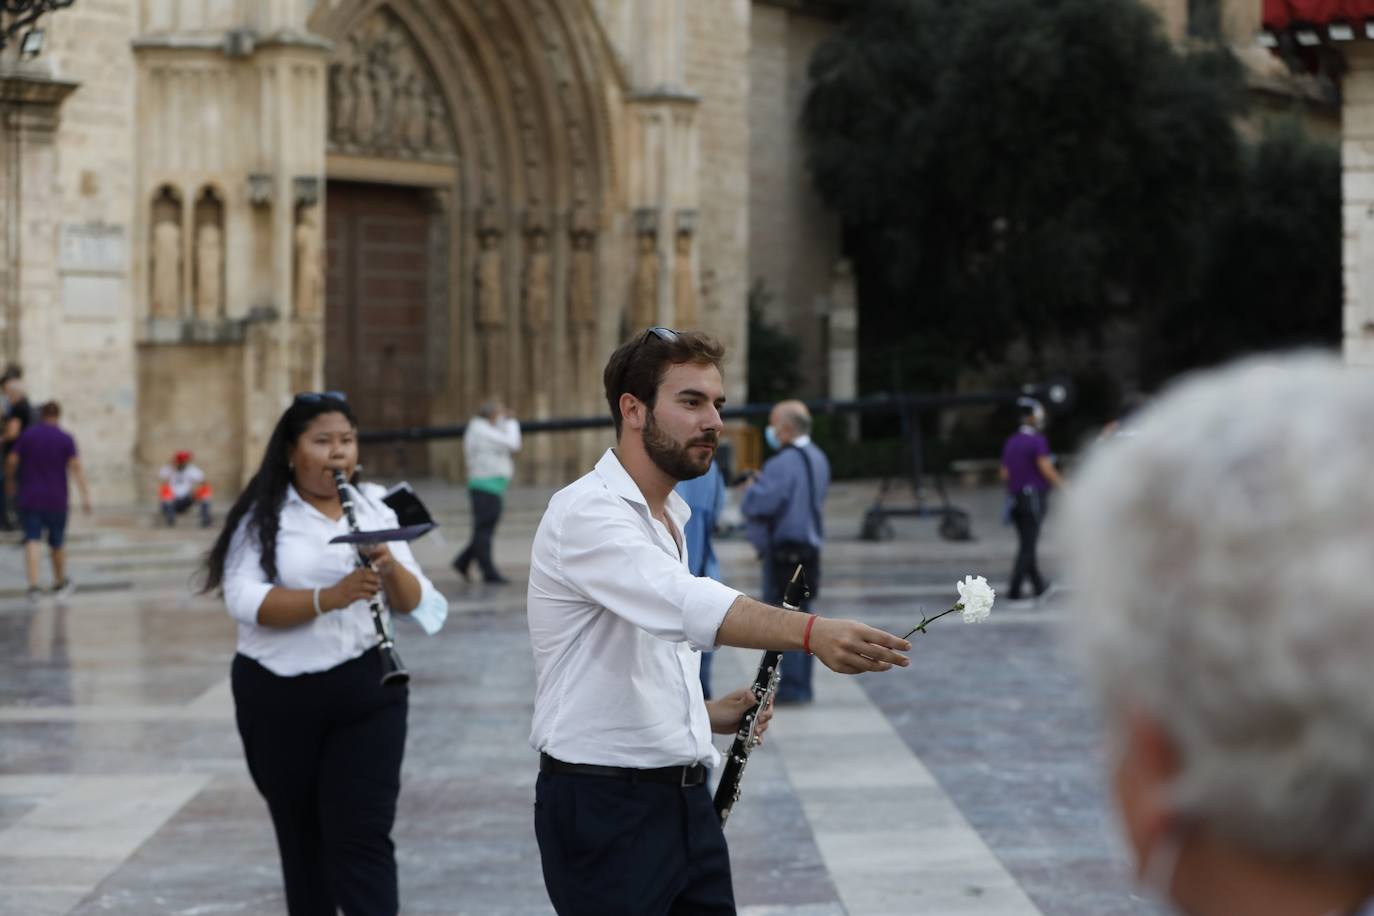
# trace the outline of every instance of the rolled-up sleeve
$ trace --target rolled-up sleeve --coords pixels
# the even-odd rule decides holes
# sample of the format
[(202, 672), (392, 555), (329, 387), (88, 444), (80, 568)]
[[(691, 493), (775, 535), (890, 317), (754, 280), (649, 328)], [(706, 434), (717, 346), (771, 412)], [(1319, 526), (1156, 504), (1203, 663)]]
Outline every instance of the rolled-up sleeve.
[(246, 518), (236, 530), (226, 559), (223, 586), (226, 607), (231, 616), (242, 623), (258, 624), (258, 612), (265, 598), (274, 586), (261, 567), (261, 550), (257, 539), (248, 535)]
[(592, 601), (654, 636), (672, 642), (687, 642), (703, 652), (715, 648), (717, 631), (727, 611), (741, 593), (712, 579), (693, 576), (685, 566), (662, 550), (645, 531), (641, 520), (618, 513), (598, 511), (594, 503), (586, 503), (563, 515), (559, 538), (558, 570), (568, 585)]

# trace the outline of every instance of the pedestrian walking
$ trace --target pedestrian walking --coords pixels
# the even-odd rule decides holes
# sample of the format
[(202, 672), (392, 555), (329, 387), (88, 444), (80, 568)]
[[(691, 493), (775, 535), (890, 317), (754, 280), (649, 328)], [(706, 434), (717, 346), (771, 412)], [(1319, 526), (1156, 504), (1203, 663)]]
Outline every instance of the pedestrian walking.
[[(0, 388), (3, 392), (5, 406), (0, 421), (0, 464), (2, 464), (20, 435), (34, 422), (34, 411), (27, 397), (20, 368), (11, 364), (0, 378)], [(0, 530), (13, 530), (10, 501), (5, 495), (6, 489), (0, 488)]]
[(1048, 493), (1051, 488), (1062, 486), (1063, 481), (1053, 463), (1048, 442), (1044, 434), (1045, 412), (1042, 405), (1033, 399), (1025, 398), (1018, 402), (1020, 426), (1004, 443), (999, 471), (1006, 486), (1010, 518), (1017, 530), (1018, 546), (1007, 594), (1009, 601), (1021, 601), (1023, 584), (1029, 579), (1035, 599), (1041, 597), (1051, 586), (1039, 570), (1037, 550), (1040, 532), (1048, 511)]
[(498, 399), (491, 399), (483, 404), (478, 415), (469, 421), (463, 437), (468, 479), (468, 490), (472, 514), (472, 533), (468, 544), (453, 561), (452, 565), (464, 580), (469, 580), (471, 563), (476, 562), (485, 582), (489, 584), (504, 584), (509, 581), (495, 566), (493, 556), (494, 533), (502, 513), (504, 497), (514, 473), (513, 454), (521, 448), (520, 424)]
[(60, 427), (61, 407), (55, 400), (41, 405), (40, 422), (30, 426), (16, 438), (5, 462), (5, 487), (10, 497), (16, 497), (24, 541), (29, 600), (38, 600), (43, 591), (39, 583), (40, 543), (46, 533), (52, 571), (52, 592), (60, 598), (68, 597), (76, 589), (66, 569), (65, 536), (69, 512), (68, 475), (74, 478), (80, 492), (82, 509), (87, 515), (92, 511), (89, 491), (73, 437)]

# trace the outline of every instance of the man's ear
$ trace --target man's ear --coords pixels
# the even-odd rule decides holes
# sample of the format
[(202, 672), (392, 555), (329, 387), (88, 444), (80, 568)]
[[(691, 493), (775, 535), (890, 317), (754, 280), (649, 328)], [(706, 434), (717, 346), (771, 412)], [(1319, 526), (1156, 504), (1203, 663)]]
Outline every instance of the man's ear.
[(643, 428), (647, 411), (646, 405), (632, 394), (622, 393), (619, 400), (619, 407), (622, 415), (624, 427), (638, 431)]
[(1174, 827), (1174, 814), (1169, 794), (1182, 766), (1182, 761), (1177, 745), (1161, 723), (1150, 714), (1137, 710), (1126, 714), (1121, 737), (1122, 745), (1113, 777), (1117, 799), (1128, 837), (1135, 848), (1139, 861), (1143, 861), (1146, 852)]

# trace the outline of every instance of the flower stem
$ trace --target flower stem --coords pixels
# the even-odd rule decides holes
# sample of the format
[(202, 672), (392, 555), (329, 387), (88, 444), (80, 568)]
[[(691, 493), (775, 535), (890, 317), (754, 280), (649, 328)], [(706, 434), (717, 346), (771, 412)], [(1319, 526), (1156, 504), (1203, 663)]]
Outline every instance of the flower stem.
[(962, 608), (962, 604), (955, 604), (953, 607), (934, 616), (929, 618), (923, 617), (921, 622), (910, 630), (903, 638), (906, 639), (918, 631), (924, 634), (928, 625), (941, 617), (953, 612)]

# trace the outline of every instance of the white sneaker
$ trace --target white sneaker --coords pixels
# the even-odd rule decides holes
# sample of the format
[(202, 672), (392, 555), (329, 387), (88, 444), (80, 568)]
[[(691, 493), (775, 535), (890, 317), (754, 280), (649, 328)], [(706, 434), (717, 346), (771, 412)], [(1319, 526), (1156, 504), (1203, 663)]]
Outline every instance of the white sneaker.
[(77, 587), (70, 577), (66, 577), (61, 583), (54, 587), (53, 592), (55, 597), (59, 599), (64, 599), (68, 598), (75, 593)]

